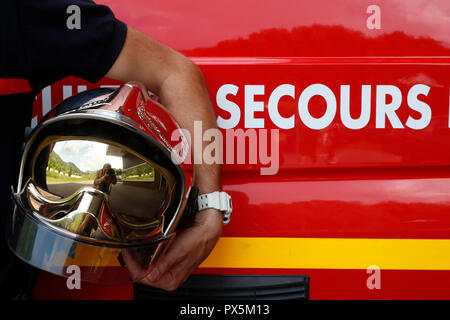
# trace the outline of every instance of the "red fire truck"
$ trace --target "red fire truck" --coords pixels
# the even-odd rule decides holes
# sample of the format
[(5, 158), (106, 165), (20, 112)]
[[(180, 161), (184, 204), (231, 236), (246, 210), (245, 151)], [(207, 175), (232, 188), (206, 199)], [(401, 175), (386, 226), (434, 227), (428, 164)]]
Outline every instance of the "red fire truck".
[[(232, 139), (226, 132), (239, 132), (245, 139), (233, 140), (245, 158), (238, 159), (236, 154), (226, 157), (223, 166), (223, 187), (233, 198), (233, 214), (213, 252), (200, 266), (181, 292), (197, 294), (202, 291), (234, 298), (253, 292), (254, 297), (329, 299), (450, 299), (450, 3), (445, 0), (416, 1), (384, 0), (371, 1), (365, 0), (266, 1), (98, 0), (111, 7), (119, 19), (190, 57), (203, 71), (221, 130), (226, 140)], [(35, 299), (133, 299), (163, 293), (141, 286), (125, 285), (111, 286), (83, 283), (81, 289), (68, 290), (65, 279), (42, 271), (34, 293)], [(66, 78), (43, 90), (34, 103), (33, 125), (37, 124), (44, 114), (65, 98), (91, 88), (119, 86), (118, 82), (108, 79), (92, 84), (76, 78)], [(112, 263), (108, 268), (120, 268), (119, 264)]]

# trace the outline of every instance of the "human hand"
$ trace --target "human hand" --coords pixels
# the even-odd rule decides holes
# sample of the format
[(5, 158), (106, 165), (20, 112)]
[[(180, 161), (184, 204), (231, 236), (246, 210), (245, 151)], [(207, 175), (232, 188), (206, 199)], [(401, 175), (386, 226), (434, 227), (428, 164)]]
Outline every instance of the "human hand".
[[(218, 211), (214, 209), (207, 209), (197, 213), (194, 222), (192, 226), (179, 232), (166, 252), (160, 258), (152, 268), (151, 272), (142, 279), (139, 280), (140, 283), (170, 291), (176, 290), (208, 256), (217, 242), (221, 234), (222, 226), (222, 214)], [(123, 257), (125, 263), (130, 272), (131, 278), (139, 277), (142, 273), (142, 269), (131, 261), (131, 257), (124, 252)]]

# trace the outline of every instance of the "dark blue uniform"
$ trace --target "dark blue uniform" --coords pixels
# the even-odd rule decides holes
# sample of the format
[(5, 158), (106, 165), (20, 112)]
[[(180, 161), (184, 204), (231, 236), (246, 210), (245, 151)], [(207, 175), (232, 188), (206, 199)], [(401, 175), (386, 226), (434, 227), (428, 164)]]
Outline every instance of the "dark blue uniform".
[[(11, 207), (11, 185), (15, 185), (17, 180), (25, 127), (30, 124), (33, 100), (36, 94), (46, 86), (69, 75), (77, 76), (92, 82), (97, 82), (107, 73), (117, 58), (125, 41), (127, 28), (124, 23), (116, 19), (108, 7), (98, 5), (89, 0), (2, 0), (0, 11), (0, 116), (2, 120), (0, 127), (1, 164), (0, 199), (0, 299), (30, 299), (37, 270), (17, 259), (7, 247), (5, 239), (5, 229), (6, 217)], [(79, 25), (73, 23), (74, 15), (79, 13)]]

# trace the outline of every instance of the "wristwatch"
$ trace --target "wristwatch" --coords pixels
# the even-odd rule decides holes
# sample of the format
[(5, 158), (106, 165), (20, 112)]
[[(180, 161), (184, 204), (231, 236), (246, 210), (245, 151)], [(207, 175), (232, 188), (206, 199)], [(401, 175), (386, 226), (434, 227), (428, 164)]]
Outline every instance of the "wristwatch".
[(227, 225), (230, 221), (232, 210), (232, 203), (231, 196), (225, 192), (221, 191), (216, 191), (211, 193), (199, 195), (197, 199), (198, 206), (198, 210), (201, 211), (209, 208), (213, 208), (219, 210), (223, 215), (223, 224)]

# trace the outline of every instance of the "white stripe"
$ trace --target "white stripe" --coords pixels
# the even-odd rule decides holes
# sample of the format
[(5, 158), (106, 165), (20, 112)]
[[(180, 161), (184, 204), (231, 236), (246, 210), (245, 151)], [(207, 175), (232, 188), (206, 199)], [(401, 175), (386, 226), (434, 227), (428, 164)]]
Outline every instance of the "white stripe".
[(47, 114), (50, 110), (51, 112), (52, 104), (51, 92), (51, 88), (49, 85), (42, 90), (42, 111), (43, 115)]
[(72, 90), (72, 86), (63, 86), (63, 99), (66, 99), (72, 96), (73, 94)]

